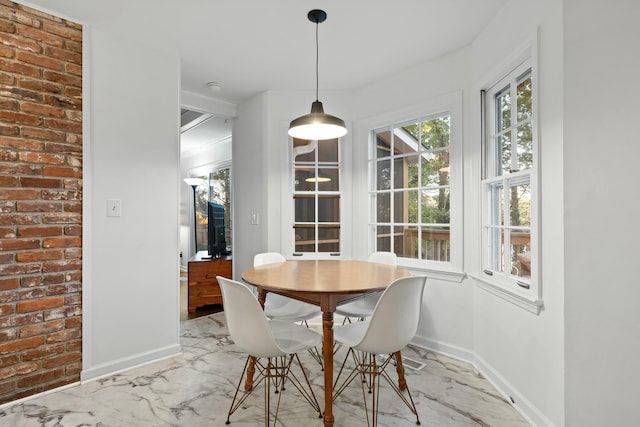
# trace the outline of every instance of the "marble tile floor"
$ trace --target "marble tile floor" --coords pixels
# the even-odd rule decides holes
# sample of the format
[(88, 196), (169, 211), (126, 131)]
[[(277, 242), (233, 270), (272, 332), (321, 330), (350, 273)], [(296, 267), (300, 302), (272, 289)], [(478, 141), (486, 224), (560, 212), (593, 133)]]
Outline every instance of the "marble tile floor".
[[(230, 402), (246, 358), (228, 337), (223, 312), (181, 321), (182, 354), (174, 357), (17, 403), (0, 407), (0, 427), (211, 427), (224, 425)], [(406, 369), (406, 374), (423, 426), (501, 426), (516, 427), (528, 425), (515, 409), (470, 365), (423, 349), (409, 347), (402, 351), (404, 355), (425, 364), (421, 370)], [(277, 425), (286, 427), (323, 426), (322, 420), (293, 388), (284, 392)], [(334, 403), (335, 427), (367, 426), (359, 383), (355, 382)], [(415, 425), (415, 418), (390, 388), (381, 393), (379, 427)], [(261, 386), (231, 418), (231, 426), (243, 427), (264, 425), (263, 387)], [(318, 364), (306, 352), (300, 356), (311, 377), (316, 396), (323, 407), (322, 372)], [(339, 350), (335, 359), (340, 361), (344, 350)]]

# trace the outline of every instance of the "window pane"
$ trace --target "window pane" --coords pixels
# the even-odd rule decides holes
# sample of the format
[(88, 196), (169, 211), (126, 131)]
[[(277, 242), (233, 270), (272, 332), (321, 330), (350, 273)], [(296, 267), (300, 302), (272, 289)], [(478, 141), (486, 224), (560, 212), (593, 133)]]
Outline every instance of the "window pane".
[(375, 196), (376, 198), (376, 221), (379, 223), (391, 223), (391, 202), (390, 204), (391, 197), (390, 193), (380, 193)]
[(339, 169), (334, 167), (335, 168), (318, 168), (318, 191), (339, 191), (340, 187), (339, 182)]
[(422, 259), (426, 259), (436, 261), (450, 261), (450, 232), (448, 227), (428, 227), (421, 230), (421, 243)]
[(295, 252), (315, 252), (316, 231), (314, 225), (294, 225), (295, 239)]
[(391, 251), (391, 228), (388, 226), (378, 226), (376, 230), (376, 247), (378, 251)]
[(436, 189), (422, 190), (422, 224), (450, 224), (450, 190), (447, 188), (438, 188)]
[(532, 111), (532, 80), (530, 75), (529, 77), (519, 83), (517, 87), (517, 117), (518, 123), (531, 117)]
[(401, 213), (396, 210), (396, 218), (395, 222), (405, 222), (413, 224), (418, 224), (418, 201), (419, 195), (418, 191), (410, 191), (403, 193), (406, 198), (406, 212), (401, 212)]
[(422, 186), (426, 186), (449, 185), (449, 150), (430, 153), (424, 153), (422, 157)]
[(339, 196), (324, 197), (318, 197), (318, 222), (339, 222), (340, 214), (339, 210), (340, 204), (340, 200)]
[(497, 123), (496, 131), (503, 131), (511, 127), (511, 105), (510, 88), (508, 85), (503, 91), (496, 95), (496, 109)]
[(531, 263), (530, 240), (530, 231), (512, 231), (510, 236), (511, 242), (511, 259), (512, 265), (510, 274), (526, 278), (531, 278)]
[[(308, 152), (303, 152), (299, 154), (294, 150), (294, 162), (315, 162), (315, 150)], [(296, 138), (293, 138), (293, 148), (297, 147), (306, 146), (312, 143), (312, 141), (305, 140)]]
[(517, 226), (524, 226), (529, 227), (531, 224), (531, 196), (529, 183), (510, 185), (510, 199), (509, 203), (510, 215), (510, 224), (512, 227)]
[(388, 130), (383, 130), (375, 133), (376, 145), (375, 157), (377, 158), (390, 157), (391, 137), (391, 132)]
[(404, 227), (400, 226), (395, 226), (394, 228), (393, 226), (394, 233), (393, 246), (394, 244), (393, 252), (397, 254), (402, 254), (403, 252), (404, 239), (403, 238), (403, 231)]
[(318, 229), (318, 252), (340, 252), (340, 230), (339, 226), (324, 226)]
[(294, 208), (295, 222), (315, 222), (315, 196), (302, 196), (298, 195), (294, 197)]
[(517, 127), (517, 140), (518, 162), (518, 166), (519, 170), (528, 169), (533, 166), (533, 143), (531, 121), (523, 125)]
[(410, 226), (401, 228), (402, 232), (402, 238), (403, 242), (402, 249), (402, 257), (418, 259), (420, 241), (419, 240), (419, 228), (416, 226)]
[(500, 168), (497, 175), (502, 175), (509, 172), (512, 169), (511, 164), (511, 136), (510, 132), (499, 136), (499, 146)]
[(294, 191), (298, 192), (301, 191), (315, 191), (315, 182), (313, 181), (315, 174), (314, 168), (305, 167), (301, 168), (295, 168)]
[(391, 161), (388, 159), (376, 162), (377, 169), (376, 186), (376, 190), (387, 190), (391, 188)]
[(327, 140), (318, 141), (318, 162), (330, 162), (337, 163), (339, 159), (338, 158), (338, 152), (339, 154), (338, 145), (338, 139), (333, 139)]
[[(396, 173), (398, 173), (398, 168), (401, 171), (406, 171), (406, 188), (418, 188), (419, 184), (419, 171), (418, 166), (419, 158), (416, 154), (415, 156), (404, 157), (404, 164), (400, 163), (397, 163), (403, 166), (402, 168), (396, 167)], [(400, 182), (396, 182), (395, 188), (403, 188), (404, 179)]]
[(421, 144), (424, 149), (431, 150), (446, 147), (448, 147), (450, 143), (450, 116), (447, 115), (426, 121), (421, 123)]
[(404, 188), (408, 173), (407, 172), (406, 164), (404, 158), (394, 158), (394, 184), (393, 188), (396, 189)]
[(488, 221), (488, 225), (496, 226), (497, 225), (504, 226), (504, 197), (503, 188), (501, 183), (495, 183), (490, 185), (489, 194), (489, 207), (490, 213)]

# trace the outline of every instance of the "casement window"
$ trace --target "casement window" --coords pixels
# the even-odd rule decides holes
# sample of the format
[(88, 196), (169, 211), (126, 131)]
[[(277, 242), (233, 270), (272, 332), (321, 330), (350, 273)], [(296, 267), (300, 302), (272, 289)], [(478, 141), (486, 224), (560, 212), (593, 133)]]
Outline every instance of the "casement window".
[(483, 159), (482, 196), (482, 272), (481, 285), (537, 313), (541, 305), (541, 288), (538, 282), (538, 271), (537, 236), (539, 232), (537, 223), (538, 195), (536, 110), (535, 105), (536, 83), (531, 57), (510, 71), (506, 76), (483, 92), (483, 116), (484, 126), (482, 147)]
[(291, 138), (293, 193), (293, 233), (289, 234), (293, 240), (292, 244), (294, 256), (309, 256), (322, 258), (324, 256), (339, 256), (342, 249), (341, 216), (341, 206), (340, 139), (313, 141)]
[(395, 252), (401, 265), (418, 269), (462, 273), (461, 170), (461, 160), (458, 97), (448, 97), (441, 112), (431, 113), (427, 110), (427, 115), (398, 122), (372, 129), (370, 133), (369, 171), (370, 197), (369, 246), (371, 250)]

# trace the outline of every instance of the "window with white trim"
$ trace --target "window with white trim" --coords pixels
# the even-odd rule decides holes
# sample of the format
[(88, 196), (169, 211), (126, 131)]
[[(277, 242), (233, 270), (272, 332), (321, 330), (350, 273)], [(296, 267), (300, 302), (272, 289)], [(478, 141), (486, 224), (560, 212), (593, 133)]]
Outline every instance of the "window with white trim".
[(291, 138), (292, 143), (293, 191), (293, 231), (291, 235), (294, 255), (305, 256), (339, 255), (342, 249), (341, 216), (340, 145), (340, 139), (313, 141)]
[(371, 130), (369, 163), (371, 215), (369, 225), (371, 250), (395, 252), (402, 265), (422, 269), (462, 272), (461, 223), (459, 213), (461, 209), (461, 189), (459, 137), (458, 116), (454, 116), (451, 111), (446, 111), (391, 124)]
[(538, 257), (536, 253), (538, 228), (537, 221), (537, 150), (535, 100), (535, 83), (532, 62), (529, 58), (510, 72), (501, 80), (483, 92), (483, 113), (485, 130), (483, 138), (482, 219), (482, 278), (485, 283), (520, 297), (520, 301), (529, 301), (534, 311), (540, 307), (540, 288), (537, 275)]

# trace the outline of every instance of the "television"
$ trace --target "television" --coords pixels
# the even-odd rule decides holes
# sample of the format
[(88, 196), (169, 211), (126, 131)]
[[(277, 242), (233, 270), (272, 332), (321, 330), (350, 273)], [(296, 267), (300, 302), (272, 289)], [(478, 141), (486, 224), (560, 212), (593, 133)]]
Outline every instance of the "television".
[(222, 255), (228, 254), (226, 249), (225, 228), (225, 209), (222, 205), (212, 202), (208, 202), (208, 255), (214, 258), (218, 258)]

